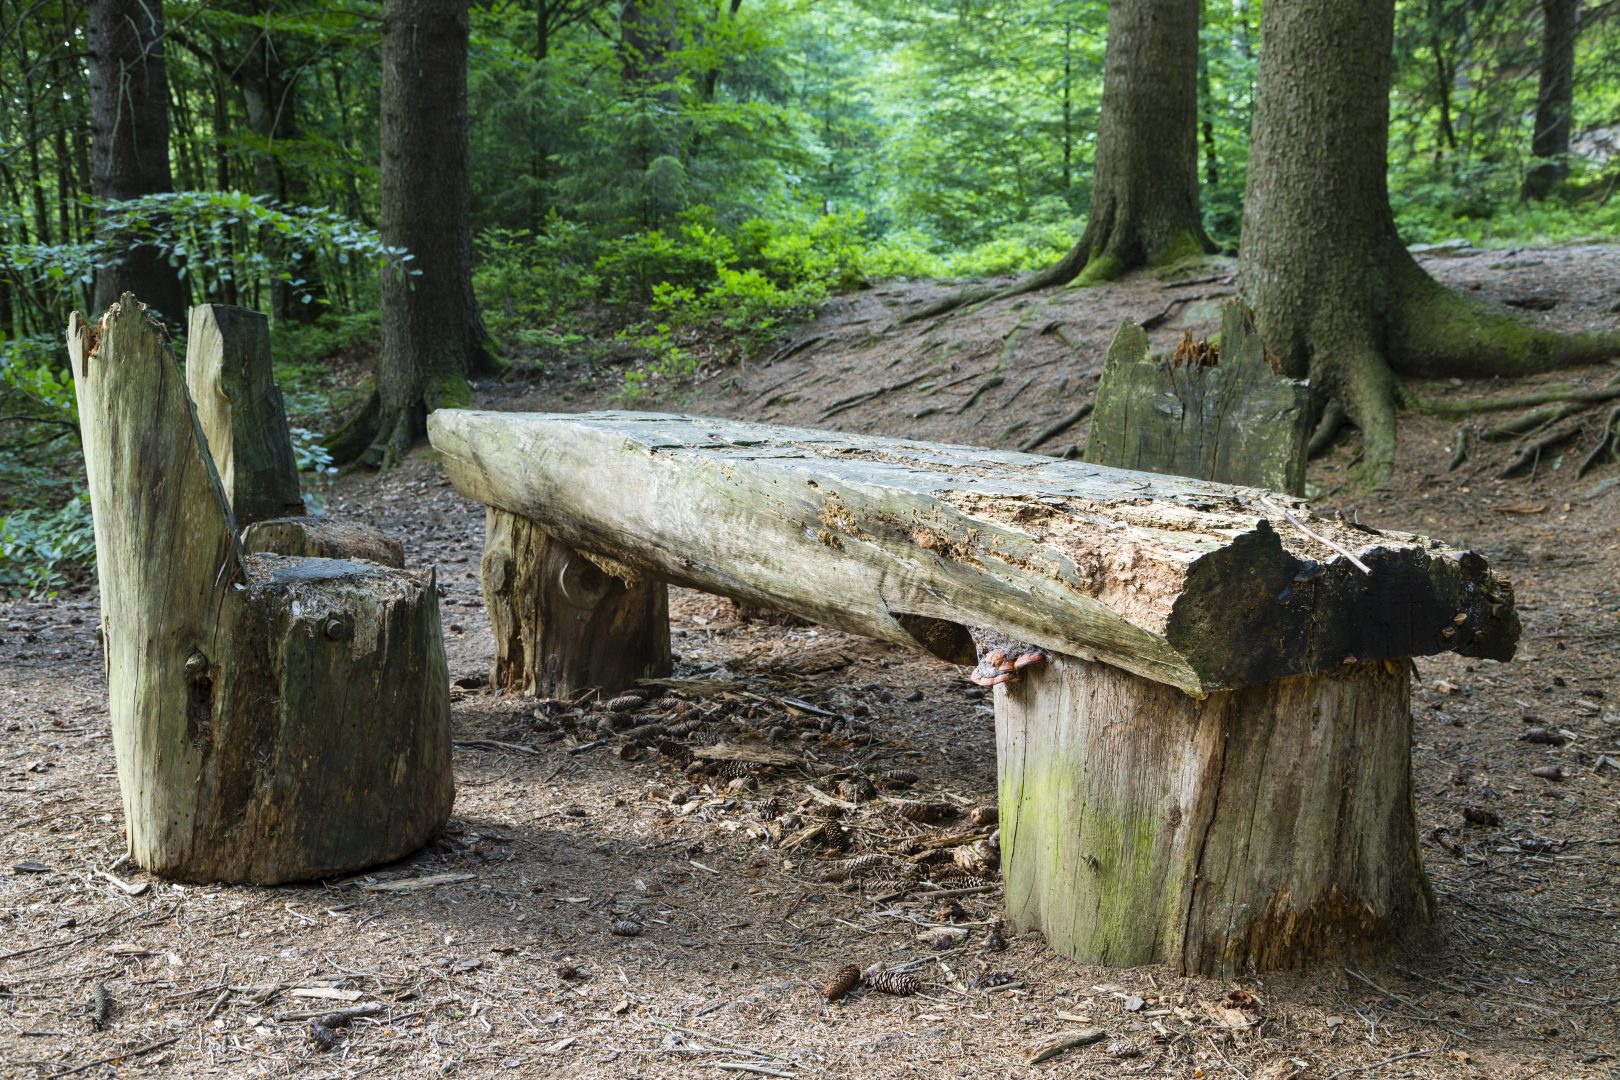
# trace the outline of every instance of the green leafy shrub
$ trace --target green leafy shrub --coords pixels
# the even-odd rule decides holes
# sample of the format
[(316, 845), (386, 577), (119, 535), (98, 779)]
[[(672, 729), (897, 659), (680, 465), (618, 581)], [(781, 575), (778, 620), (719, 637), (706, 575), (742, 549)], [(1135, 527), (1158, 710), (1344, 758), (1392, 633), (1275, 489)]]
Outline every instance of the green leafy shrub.
[(23, 509), (0, 517), (0, 595), (56, 595), (61, 588), (85, 582), (94, 566), (95, 540), (88, 493), (82, 490), (57, 510)]

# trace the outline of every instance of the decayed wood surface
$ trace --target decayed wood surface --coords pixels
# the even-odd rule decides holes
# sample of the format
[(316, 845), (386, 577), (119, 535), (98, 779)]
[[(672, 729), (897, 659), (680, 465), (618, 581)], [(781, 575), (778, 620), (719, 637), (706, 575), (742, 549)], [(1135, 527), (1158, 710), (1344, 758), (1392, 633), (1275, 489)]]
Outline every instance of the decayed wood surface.
[(1273, 369), (1243, 302), (1225, 303), (1217, 362), (1210, 366), (1193, 357), (1177, 360), (1152, 354), (1148, 336), (1137, 323), (1122, 325), (1107, 353), (1083, 458), (1092, 463), (1303, 494), (1305, 475), (1309, 387), (1305, 381), (1286, 378)]
[(1411, 792), (1409, 661), (1362, 663), (1199, 699), (1118, 669), (1060, 656), (996, 691), (1002, 857), (1009, 923), (1018, 931), (1040, 930), (1052, 948), (1083, 961), (1118, 965), (1169, 963), (1189, 973), (1224, 976), (1363, 954), (1429, 922), (1433, 903), (1420, 864)]
[[(1483, 558), (1417, 537), (1382, 533), (1316, 517), (1299, 500), (1199, 481), (1000, 451), (773, 427), (724, 420), (634, 413), (565, 415), (439, 410), (429, 416), (430, 437), (461, 494), (527, 518), (579, 551), (604, 555), (661, 579), (737, 598), (884, 640), (923, 647), (905, 625), (916, 618), (992, 628), (1068, 655), (1099, 660), (1194, 693), (1230, 689), (1353, 662), (1455, 651), (1494, 658), (1511, 657), (1519, 629), (1508, 584), (1492, 576)], [(1296, 524), (1359, 556), (1366, 573)]]
[(287, 517), (254, 522), (242, 530), (242, 544), (246, 552), (335, 559), (362, 559), (397, 568), (405, 567), (401, 542), (383, 534), (367, 525), (311, 516)]
[(187, 387), (239, 528), (267, 518), (301, 515), (305, 509), (281, 393), (273, 379), (268, 318), (264, 314), (240, 307), (206, 304), (191, 308), (188, 327), (186, 375)]
[(447, 677), (433, 575), (389, 569), (366, 562), (243, 556), (229, 506), (175, 362), (156, 326), (128, 294), (92, 329), (75, 313), (68, 333), (94, 518), (113, 739), (131, 856), (152, 872), (180, 879), (273, 882), (324, 876), (392, 860), (422, 845), (448, 818), (452, 798)]
[(492, 507), (486, 512), (486, 543), (481, 562), (482, 584), (497, 649), (490, 680), (496, 688), (562, 698), (588, 686), (610, 691), (628, 688), (641, 678), (667, 676), (671, 670), (666, 584), (642, 577), (626, 581), (605, 572), (596, 563), (551, 538), (529, 520)]

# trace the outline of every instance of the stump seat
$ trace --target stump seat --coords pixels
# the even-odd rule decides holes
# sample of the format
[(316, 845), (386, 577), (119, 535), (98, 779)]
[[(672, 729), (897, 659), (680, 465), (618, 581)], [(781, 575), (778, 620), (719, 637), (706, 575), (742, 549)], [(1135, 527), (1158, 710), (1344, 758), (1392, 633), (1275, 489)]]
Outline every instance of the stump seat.
[(1429, 920), (1433, 906), (1419, 859), (1411, 791), (1410, 657), (1447, 652), (1507, 660), (1519, 635), (1511, 588), (1476, 553), (1315, 515), (1301, 499), (1254, 489), (1008, 452), (649, 413), (521, 414), (442, 409), (429, 416), (429, 434), (457, 490), (489, 508), (484, 584), (497, 632), (496, 685), (553, 694), (669, 670), (665, 583), (692, 587), (970, 663), (969, 625), (1045, 646), (1053, 660), (994, 692), (1007, 915), (1015, 930), (1041, 930), (1055, 948), (1083, 960), (1120, 964), (1168, 962), (1188, 972), (1223, 974), (1343, 958)]
[(179, 368), (156, 325), (128, 293), (93, 328), (75, 312), (67, 334), (81, 420), (95, 530), (113, 739), (130, 854), (137, 864), (161, 876), (194, 881), (244, 881), (267, 884), (332, 876), (396, 859), (420, 847), (446, 823), (453, 798), (447, 674), (433, 572), (397, 570), (373, 562), (246, 553)]

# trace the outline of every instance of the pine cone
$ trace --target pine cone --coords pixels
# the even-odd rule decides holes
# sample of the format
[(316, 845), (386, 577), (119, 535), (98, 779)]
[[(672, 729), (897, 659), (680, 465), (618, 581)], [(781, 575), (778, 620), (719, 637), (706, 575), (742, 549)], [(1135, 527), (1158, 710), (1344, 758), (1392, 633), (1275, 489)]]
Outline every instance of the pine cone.
[(902, 789), (907, 788), (917, 783), (920, 775), (910, 770), (899, 769), (889, 771), (883, 774), (884, 786), (896, 789)]
[(853, 878), (867, 876), (873, 871), (887, 864), (887, 857), (880, 854), (871, 853), (853, 857), (842, 861), (840, 867), (847, 872), (846, 876)]
[(1007, 944), (1002, 932), (999, 922), (991, 924), (986, 935), (985, 946), (986, 951), (996, 952), (1005, 951)]
[(757, 808), (757, 815), (764, 821), (771, 821), (776, 819), (780, 813), (780, 802), (776, 797), (772, 796), (760, 802)]
[(627, 693), (612, 698), (605, 703), (605, 707), (609, 712), (620, 713), (633, 711), (642, 707), (647, 703), (643, 695), (635, 693)]
[(951, 803), (927, 800), (896, 800), (892, 805), (902, 818), (921, 823), (932, 823), (953, 815), (956, 809)]
[(892, 971), (873, 966), (861, 973), (861, 980), (868, 988), (884, 993), (900, 996), (908, 996), (917, 992), (921, 985), (917, 977), (909, 973)]
[(751, 776), (746, 775), (729, 780), (726, 786), (728, 791), (737, 792), (745, 792), (757, 790), (758, 782)]
[(999, 811), (996, 804), (984, 804), (974, 807), (970, 812), (970, 819), (973, 824), (983, 826), (997, 824), (999, 819)]
[(898, 897), (903, 896), (911, 890), (912, 884), (904, 879), (892, 878), (873, 878), (863, 883), (862, 890), (867, 896), (875, 896)]
[(620, 733), (620, 737), (627, 741), (642, 743), (648, 745), (653, 745), (655, 741), (665, 734), (665, 729), (661, 724), (651, 723), (633, 727)]
[(662, 755), (679, 765), (683, 767), (693, 761), (690, 749), (685, 744), (669, 739), (661, 739), (656, 742), (657, 748)]
[(862, 971), (856, 964), (845, 964), (839, 968), (822, 989), (823, 996), (829, 1002), (837, 1001), (859, 986), (862, 981)]
[(644, 924), (639, 913), (634, 913), (615, 919), (610, 927), (612, 935), (624, 937), (633, 937), (641, 935), (644, 931)]
[(753, 772), (751, 766), (744, 762), (738, 761), (730, 761), (725, 764), (721, 770), (722, 779), (732, 780), (751, 776)]

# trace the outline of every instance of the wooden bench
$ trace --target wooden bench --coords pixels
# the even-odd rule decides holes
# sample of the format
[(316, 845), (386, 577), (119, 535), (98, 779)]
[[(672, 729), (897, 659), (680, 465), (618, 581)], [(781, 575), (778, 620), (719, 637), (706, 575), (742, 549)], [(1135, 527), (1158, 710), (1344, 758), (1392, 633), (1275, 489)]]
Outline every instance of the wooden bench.
[(1044, 932), (1051, 946), (1082, 960), (1120, 964), (1166, 962), (1199, 974), (1270, 968), (1356, 953), (1429, 920), (1434, 905), (1421, 868), (1411, 799), (1410, 657), (1448, 651), (1507, 660), (1519, 636), (1511, 590), (1476, 553), (1315, 516), (1300, 500), (1252, 489), (1007, 452), (656, 414), (545, 415), (438, 410), (428, 430), (458, 491), (490, 508), (484, 584), (497, 622), (497, 681), (550, 694), (668, 671), (665, 581), (733, 597), (964, 663), (972, 660), (966, 626), (991, 628), (1051, 650), (1053, 660), (996, 692), (1003, 869), (1010, 925)]

